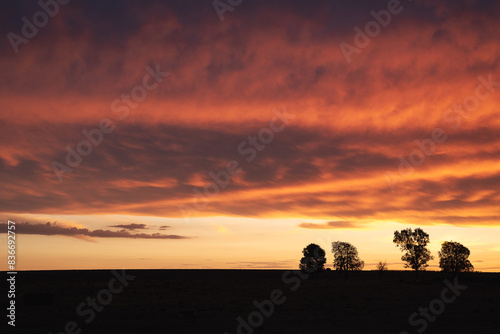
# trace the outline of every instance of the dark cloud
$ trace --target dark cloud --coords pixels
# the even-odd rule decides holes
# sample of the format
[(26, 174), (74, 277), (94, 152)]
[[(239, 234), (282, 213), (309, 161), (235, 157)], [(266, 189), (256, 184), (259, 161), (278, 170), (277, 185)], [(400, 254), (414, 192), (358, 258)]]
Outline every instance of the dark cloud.
[[(69, 227), (58, 225), (60, 224), (47, 222), (46, 224), (32, 224), (28, 222), (16, 224), (16, 231), (20, 234), (28, 234), (45, 235), (49, 236), (56, 235), (70, 236), (77, 237), (82, 236), (102, 238), (121, 238), (144, 239), (187, 239), (190, 237), (175, 235), (168, 235), (157, 233), (150, 234), (140, 233), (131, 233), (125, 230), (118, 231), (102, 230), (90, 230), (86, 228)], [(1, 228), (7, 229), (7, 224), (4, 223), (0, 225)]]
[(128, 224), (110, 225), (109, 227), (121, 228), (127, 230), (133, 230), (131, 231), (138, 229), (147, 229), (146, 224), (142, 224), (130, 223), (132, 224)]
[[(70, 127), (51, 125), (46, 130), (38, 129), (33, 137), (27, 136), (12, 145), (16, 147), (33, 146), (42, 138), (48, 145), (34, 155), (20, 159), (15, 166), (0, 157), (0, 175), (4, 181), (0, 194), (4, 200), (0, 203), (0, 212), (27, 212), (63, 210), (91, 210), (95, 212), (107, 212), (117, 207), (134, 207), (127, 210), (132, 213), (180, 216), (177, 199), (191, 203), (195, 179), (203, 185), (212, 182), (208, 172), (223, 170), (228, 160), (237, 160), (244, 171), (220, 194), (228, 195), (246, 191), (265, 191), (285, 187), (306, 186), (323, 182), (326, 173), (329, 181), (356, 180), (363, 177), (377, 177), (383, 182), (375, 187), (335, 188), (275, 197), (269, 195), (241, 201), (212, 202), (207, 208), (208, 212), (242, 216), (265, 216), (265, 214), (313, 210), (319, 215), (349, 219), (373, 218), (381, 214), (394, 215), (416, 209), (428, 211), (495, 206), (500, 182), (499, 174), (442, 177), (438, 179), (407, 180), (398, 176), (398, 154), (391, 151), (396, 142), (405, 156), (417, 147), (414, 138), (426, 138), (426, 132), (413, 131), (411, 136), (400, 132), (353, 131), (345, 134), (294, 126), (286, 127), (250, 164), (237, 150), (238, 145), (250, 135), (259, 131), (254, 125), (233, 129), (233, 132), (172, 125), (128, 124), (123, 123), (71, 173), (65, 174), (63, 183), (58, 182), (50, 166), (53, 159), (64, 162), (64, 145), (79, 143), (81, 129), (91, 128), (89, 124), (75, 124)], [(445, 153), (429, 156), (419, 171), (441, 168), (463, 161), (464, 153), (453, 148), (465, 144), (467, 136), (482, 149), (467, 154), (467, 159), (477, 160), (494, 159), (497, 152), (493, 149), (500, 141), (493, 129), (475, 131), (468, 130), (443, 144), (438, 149), (448, 148)], [(388, 170), (402, 183), (397, 185), (397, 196), (407, 198), (406, 206), (398, 205), (384, 180), (384, 174)], [(13, 124), (6, 127), (7, 133), (29, 132), (30, 127), (26, 128)], [(28, 189), (32, 183), (45, 183), (43, 191), (26, 193), (21, 189)], [(491, 191), (490, 196), (469, 200), (468, 198), (484, 191)], [(442, 218), (436, 217), (431, 221), (453, 223), (446, 213)], [(363, 203), (365, 198), (373, 198), (376, 205), (368, 207)], [(446, 192), (453, 193), (455, 198), (442, 199), (441, 195)], [(471, 218), (469, 222), (479, 224), (480, 216)], [(465, 216), (459, 222), (467, 223)]]

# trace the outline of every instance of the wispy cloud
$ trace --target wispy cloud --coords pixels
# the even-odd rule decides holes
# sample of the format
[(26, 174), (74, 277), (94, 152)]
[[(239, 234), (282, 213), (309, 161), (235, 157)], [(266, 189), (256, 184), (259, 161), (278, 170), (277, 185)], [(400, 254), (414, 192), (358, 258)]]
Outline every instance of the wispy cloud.
[(286, 260), (282, 261), (253, 261), (231, 262), (227, 262), (226, 264), (231, 266), (235, 268), (244, 269), (278, 269), (291, 268), (298, 267), (299, 260)]
[(299, 227), (309, 229), (340, 229), (359, 228), (363, 226), (351, 221), (328, 221), (330, 222), (320, 223), (322, 224), (316, 223), (302, 223), (298, 225)]

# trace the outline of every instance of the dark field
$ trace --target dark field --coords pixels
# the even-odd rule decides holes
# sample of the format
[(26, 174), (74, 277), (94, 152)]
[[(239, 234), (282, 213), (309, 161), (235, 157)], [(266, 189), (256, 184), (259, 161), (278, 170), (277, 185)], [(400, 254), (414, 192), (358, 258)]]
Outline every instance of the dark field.
[[(13, 333), (182, 333), (238, 333), (238, 316), (254, 324), (263, 323), (257, 328), (241, 324), (239, 333), (399, 333), (403, 331), (417, 334), (428, 323), (424, 333), (500, 333), (500, 274), (474, 273), (458, 276), (458, 284), (467, 288), (459, 288), (457, 297), (450, 289), (443, 292), (448, 303), (442, 302), (442, 292), (446, 287), (445, 278), (453, 285), (455, 278), (436, 272), (423, 272), (420, 281), (416, 283), (414, 272), (388, 271), (380, 278), (378, 272), (352, 272), (347, 279), (339, 273), (333, 271), (303, 279), (295, 272), (279, 270), (131, 270), (124, 273), (135, 276), (124, 289), (111, 271), (76, 271), (18, 272), (16, 284), (16, 326)], [(427, 314), (431, 321), (420, 315), (415, 316), (413, 327), (408, 318), (421, 307), (429, 309), (430, 303), (438, 315)], [(274, 289), (282, 290), (273, 292), (273, 299), (281, 305), (266, 301), (261, 314), (253, 303), (268, 300)], [(92, 311), (85, 300), (98, 297), (105, 305), (95, 302), (100, 312)], [(111, 279), (111, 287), (116, 293), (109, 292)]]

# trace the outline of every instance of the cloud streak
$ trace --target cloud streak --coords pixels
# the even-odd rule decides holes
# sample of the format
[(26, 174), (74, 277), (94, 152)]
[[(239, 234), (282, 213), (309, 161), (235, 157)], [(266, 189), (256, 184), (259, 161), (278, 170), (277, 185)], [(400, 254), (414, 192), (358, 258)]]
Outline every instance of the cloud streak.
[[(32, 224), (28, 222), (16, 223), (16, 232), (20, 234), (24, 234), (52, 236), (58, 235), (76, 237), (114, 238), (146, 239), (189, 239), (189, 237), (177, 235), (167, 235), (159, 233), (148, 234), (142, 233), (131, 233), (126, 230), (114, 231), (98, 229), (99, 230), (91, 230), (84, 228), (61, 226), (60, 224), (47, 222), (46, 224)], [(1, 223), (0, 227), (7, 229), (7, 224)]]
[(357, 223), (349, 221), (330, 221), (322, 224), (314, 223), (302, 223), (298, 225), (299, 227), (309, 229), (342, 229), (359, 228), (363, 226), (357, 224)]
[(132, 230), (143, 229), (147, 229), (147, 225), (146, 224), (142, 224), (130, 223), (131, 224), (126, 224), (110, 225), (109, 227), (121, 228), (127, 230)]

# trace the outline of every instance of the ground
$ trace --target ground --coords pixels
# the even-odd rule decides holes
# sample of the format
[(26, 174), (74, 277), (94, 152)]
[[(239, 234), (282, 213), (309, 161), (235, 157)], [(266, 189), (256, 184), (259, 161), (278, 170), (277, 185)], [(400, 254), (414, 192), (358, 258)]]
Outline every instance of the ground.
[[(16, 326), (13, 333), (108, 333), (246, 333), (398, 333), (403, 332), (416, 333), (420, 330), (426, 333), (498, 333), (500, 306), (500, 274), (486, 273), (468, 273), (457, 277), (436, 272), (423, 272), (418, 282), (413, 272), (389, 271), (380, 276), (378, 272), (368, 271), (351, 273), (347, 278), (335, 271), (308, 277), (296, 271), (270, 270), (132, 270), (118, 273), (130, 276), (124, 289), (110, 270), (76, 271), (18, 272), (16, 286)], [(100, 312), (92, 311), (86, 299), (98, 297), (106, 304), (106, 297), (113, 296), (108, 305), (102, 305), (96, 302)], [(419, 308), (429, 308), (430, 304), (437, 314), (419, 315)], [(448, 285), (459, 285), (454, 294)], [(412, 325), (408, 319), (416, 312)], [(110, 280), (115, 293), (109, 292)], [(255, 303), (263, 306), (260, 312)], [(442, 302), (443, 296), (448, 302)]]

